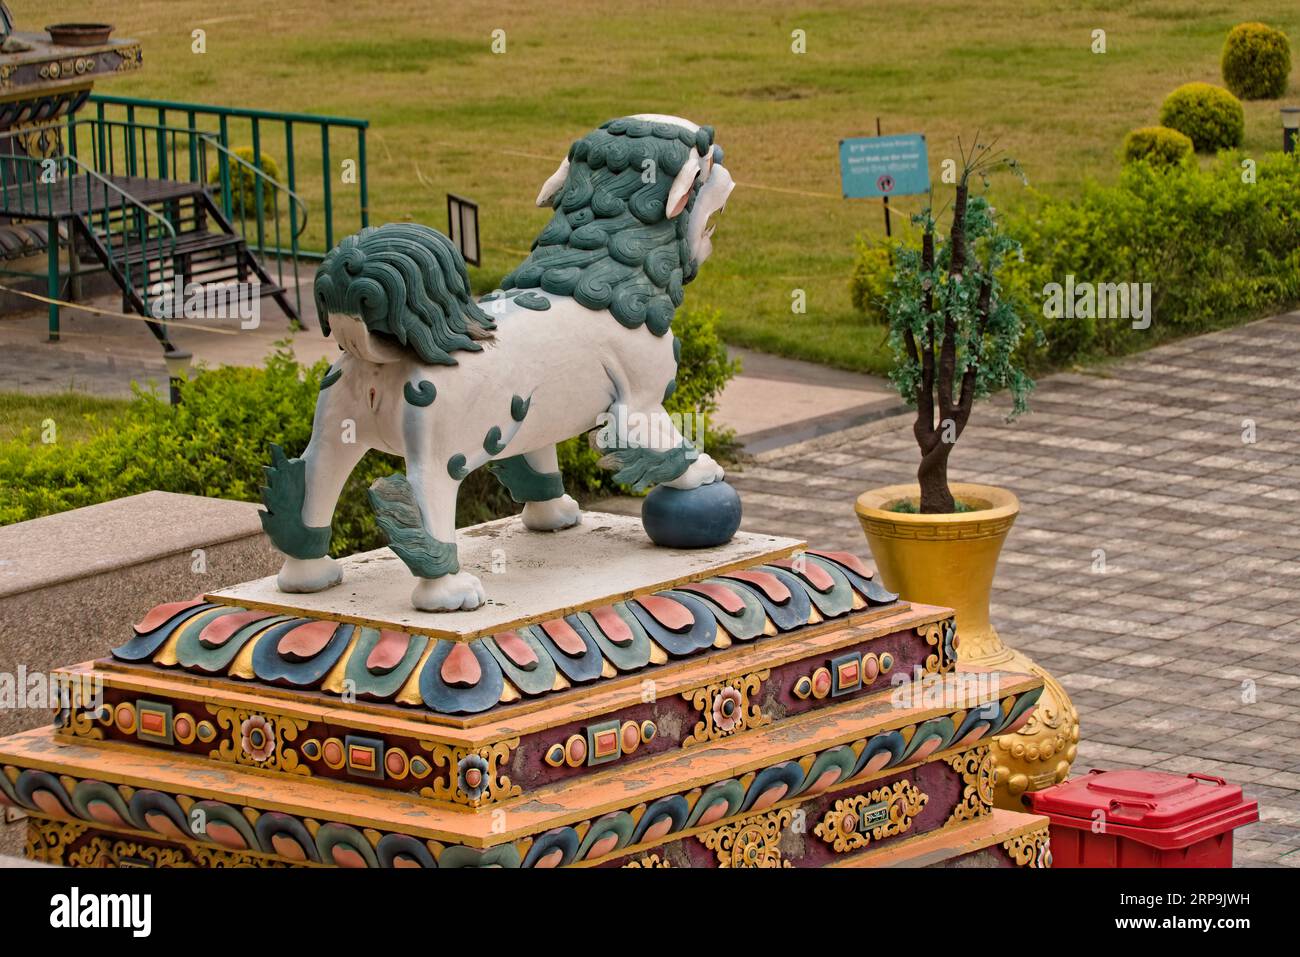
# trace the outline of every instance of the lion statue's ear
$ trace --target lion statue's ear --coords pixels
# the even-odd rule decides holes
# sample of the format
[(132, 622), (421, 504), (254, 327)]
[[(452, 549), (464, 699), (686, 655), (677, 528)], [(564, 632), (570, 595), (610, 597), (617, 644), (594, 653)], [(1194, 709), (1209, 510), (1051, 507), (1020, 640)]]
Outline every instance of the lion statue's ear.
[(701, 169), (700, 155), (692, 148), (687, 160), (682, 166), (674, 180), (667, 197), (665, 215), (667, 219), (672, 219), (679, 215), (687, 206), (695, 180)]
[(554, 196), (564, 187), (570, 167), (570, 161), (567, 156), (553, 174), (544, 183), (536, 199), (536, 206), (541, 207), (551, 206)]

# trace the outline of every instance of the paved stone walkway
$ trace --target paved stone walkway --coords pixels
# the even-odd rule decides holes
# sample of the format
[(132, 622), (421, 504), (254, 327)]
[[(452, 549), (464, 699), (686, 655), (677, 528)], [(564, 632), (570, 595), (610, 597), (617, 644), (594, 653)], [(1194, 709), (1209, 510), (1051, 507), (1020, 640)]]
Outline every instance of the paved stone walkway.
[[(1023, 510), (1004, 550), (995, 589), (993, 618), (1004, 638), (1051, 670), (1070, 692), (1082, 718), (1082, 743), (1075, 769), (1141, 767), (1214, 774), (1241, 784), (1261, 805), (1261, 822), (1237, 833), (1237, 863), (1300, 866), (1300, 397), (1300, 312), (1234, 329), (1172, 344), (1085, 374), (1061, 374), (1043, 380), (1031, 399), (1032, 412), (1011, 424), (1004, 423), (1005, 403), (995, 400), (980, 407), (952, 455), (952, 478), (1007, 486), (1019, 496)], [(914, 479), (917, 454), (908, 419), (895, 418), (764, 454), (729, 477), (743, 494), (747, 526), (867, 553), (851, 504), (861, 490)], [(1105, 572), (1093, 571), (1099, 552), (1104, 552)]]

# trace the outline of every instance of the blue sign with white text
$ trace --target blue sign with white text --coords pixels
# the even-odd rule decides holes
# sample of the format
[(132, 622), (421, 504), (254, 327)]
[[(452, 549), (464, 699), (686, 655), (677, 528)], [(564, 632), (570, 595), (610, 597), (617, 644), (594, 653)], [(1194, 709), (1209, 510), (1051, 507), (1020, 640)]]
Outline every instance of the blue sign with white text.
[(928, 193), (930, 188), (926, 142), (923, 133), (885, 136), (848, 138), (840, 141), (840, 165), (844, 198), (873, 198)]

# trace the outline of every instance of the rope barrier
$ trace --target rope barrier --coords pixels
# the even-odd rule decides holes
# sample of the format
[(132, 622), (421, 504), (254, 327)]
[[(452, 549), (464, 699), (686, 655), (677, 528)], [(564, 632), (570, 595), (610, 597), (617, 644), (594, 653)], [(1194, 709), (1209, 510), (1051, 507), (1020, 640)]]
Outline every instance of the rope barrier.
[(163, 326), (175, 326), (181, 328), (226, 335), (239, 335), (238, 331), (172, 320), (153, 319), (133, 313), (124, 313), (52, 298), (0, 284), (0, 292), (6, 292), (48, 305), (57, 305), (61, 308), (73, 309), (110, 318), (125, 319), (143, 322), (154, 322)]

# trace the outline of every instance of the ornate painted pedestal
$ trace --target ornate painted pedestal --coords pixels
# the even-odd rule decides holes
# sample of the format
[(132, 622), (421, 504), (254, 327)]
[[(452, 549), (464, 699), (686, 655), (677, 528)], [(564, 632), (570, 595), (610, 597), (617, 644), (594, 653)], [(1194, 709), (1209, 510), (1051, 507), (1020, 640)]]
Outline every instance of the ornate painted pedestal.
[(636, 520), (587, 512), (582, 526), (552, 536), (525, 532), (513, 518), (462, 531), (462, 566), (492, 578), (492, 602), (473, 612), (434, 614), (412, 611), (393, 555), (385, 550), (347, 558), (343, 585), (316, 595), (282, 595), (268, 579), (152, 610), (110, 658), (65, 669), (76, 695), (49, 729), (0, 740), (0, 799), (30, 813), (29, 856), (69, 865), (440, 867), (485, 866), (742, 867), (1050, 864), (1045, 818), (993, 808), (991, 739), (1028, 722), (1043, 688), (1039, 677), (995, 672), (957, 673), (951, 611), (897, 600), (852, 554), (806, 551), (799, 541), (741, 533), (727, 547), (678, 552), (646, 543)]

